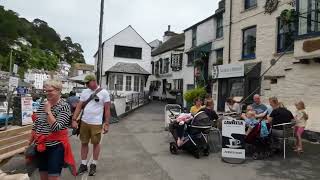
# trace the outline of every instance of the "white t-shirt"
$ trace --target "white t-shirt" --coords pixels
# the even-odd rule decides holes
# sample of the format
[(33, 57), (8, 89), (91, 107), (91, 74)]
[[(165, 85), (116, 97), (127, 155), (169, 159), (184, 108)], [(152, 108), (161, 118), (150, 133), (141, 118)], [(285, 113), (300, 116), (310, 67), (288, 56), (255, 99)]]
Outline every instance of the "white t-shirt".
[[(110, 102), (110, 97), (108, 92), (104, 89), (102, 89), (96, 96), (99, 98), (93, 98), (86, 106), (83, 113), (82, 120), (83, 121), (88, 124), (95, 125), (101, 125), (102, 123), (103, 114), (104, 110), (104, 103), (109, 102)], [(85, 102), (90, 96), (92, 94), (95, 92), (90, 89), (86, 89), (81, 93), (80, 100), (81, 102)]]

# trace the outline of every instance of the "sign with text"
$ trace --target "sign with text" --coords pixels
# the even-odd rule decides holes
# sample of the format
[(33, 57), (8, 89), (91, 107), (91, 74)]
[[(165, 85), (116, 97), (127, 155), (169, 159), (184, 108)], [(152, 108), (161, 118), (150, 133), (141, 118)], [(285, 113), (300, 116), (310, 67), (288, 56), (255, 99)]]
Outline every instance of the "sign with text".
[(231, 119), (226, 119), (222, 121), (222, 158), (243, 159), (244, 161), (245, 157), (245, 121), (232, 119), (230, 118)]
[(9, 87), (18, 87), (18, 83), (19, 79), (16, 77), (10, 77), (9, 82)]
[(228, 65), (223, 65), (213, 66), (212, 76), (214, 79), (225, 78), (236, 77), (240, 77), (244, 76), (244, 64), (226, 64)]
[(22, 125), (26, 125), (34, 123), (33, 122), (31, 117), (33, 113), (33, 108), (32, 104), (33, 102), (32, 97), (21, 97), (21, 111), (22, 121)]

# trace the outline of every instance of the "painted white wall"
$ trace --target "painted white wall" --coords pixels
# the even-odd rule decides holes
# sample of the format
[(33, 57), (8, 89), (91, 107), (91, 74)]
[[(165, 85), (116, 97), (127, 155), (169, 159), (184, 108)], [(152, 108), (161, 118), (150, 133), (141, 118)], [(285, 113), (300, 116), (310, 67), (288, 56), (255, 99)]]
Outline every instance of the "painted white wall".
[[(111, 75), (115, 75), (115, 84), (117, 81), (117, 75), (122, 75), (123, 77), (123, 86), (122, 90), (110, 90), (110, 87), (108, 86), (106, 86), (105, 79), (106, 79), (104, 76), (102, 84), (104, 83), (105, 86), (104, 86), (108, 91), (109, 93), (113, 94), (117, 93), (117, 95), (124, 95), (122, 96), (128, 95), (134, 93), (140, 92), (141, 84), (141, 82), (142, 78), (145, 83), (145, 76), (141, 75), (124, 74), (122, 73), (110, 73), (109, 76)], [(139, 76), (139, 91), (134, 91), (134, 76)], [(129, 76), (131, 77), (131, 91), (126, 91), (126, 77)], [(148, 90), (149, 88), (149, 86), (144, 86), (143, 88), (144, 90)]]

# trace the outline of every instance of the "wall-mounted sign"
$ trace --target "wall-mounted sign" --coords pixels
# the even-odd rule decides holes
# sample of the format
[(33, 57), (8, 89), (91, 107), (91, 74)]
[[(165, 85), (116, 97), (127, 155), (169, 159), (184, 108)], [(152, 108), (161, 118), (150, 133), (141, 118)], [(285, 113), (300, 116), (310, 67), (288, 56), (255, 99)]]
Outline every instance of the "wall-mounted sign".
[(21, 97), (21, 111), (22, 121), (22, 125), (26, 125), (34, 123), (33, 122), (31, 117), (33, 113), (33, 108), (32, 104), (33, 102), (32, 97)]
[(244, 64), (229, 64), (225, 65), (213, 66), (212, 75), (212, 76), (214, 79), (225, 78), (236, 77), (240, 77), (244, 76)]

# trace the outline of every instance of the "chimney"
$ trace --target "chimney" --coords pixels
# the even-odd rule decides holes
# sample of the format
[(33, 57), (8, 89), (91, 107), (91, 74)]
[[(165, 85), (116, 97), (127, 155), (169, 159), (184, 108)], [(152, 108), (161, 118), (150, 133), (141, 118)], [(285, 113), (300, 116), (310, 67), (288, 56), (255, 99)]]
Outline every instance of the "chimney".
[(177, 35), (175, 32), (171, 31), (171, 25), (168, 25), (168, 29), (165, 33), (164, 31), (163, 42), (163, 43), (170, 39), (171, 37)]

